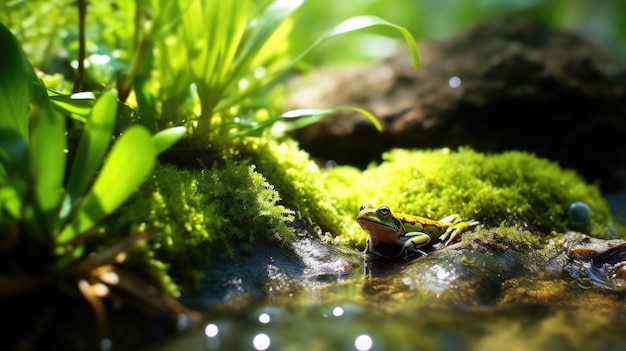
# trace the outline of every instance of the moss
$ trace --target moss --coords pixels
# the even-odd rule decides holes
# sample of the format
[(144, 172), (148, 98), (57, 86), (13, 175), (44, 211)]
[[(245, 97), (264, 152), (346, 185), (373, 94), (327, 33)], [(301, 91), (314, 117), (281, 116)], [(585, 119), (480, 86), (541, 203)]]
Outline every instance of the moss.
[[(419, 151), (393, 150), (383, 155), (383, 162), (379, 165), (373, 165), (361, 173), (341, 167), (327, 171), (327, 185), (332, 193), (342, 194), (338, 198), (344, 211), (357, 211), (357, 203), (387, 204), (396, 211), (417, 214), (432, 218), (440, 218), (456, 212), (465, 218), (474, 218), (491, 225), (497, 225), (504, 221), (512, 226), (521, 224), (537, 228), (545, 232), (563, 232), (567, 230), (567, 208), (573, 201), (584, 201), (592, 210), (591, 222), (585, 230), (598, 237), (606, 237), (610, 223), (610, 212), (599, 191), (598, 186), (586, 184), (574, 171), (561, 169), (556, 163), (522, 152), (506, 152), (499, 154), (482, 154), (467, 148), (462, 148), (455, 153), (448, 149)], [(348, 242), (356, 241), (359, 237), (341, 239)], [(345, 185), (352, 183), (352, 188)]]
[[(515, 250), (523, 251), (520, 249), (526, 247), (534, 249), (540, 249), (544, 247), (543, 241), (535, 235), (528, 231), (521, 230), (505, 225), (501, 225), (495, 228), (479, 228), (465, 234), (462, 237), (463, 242), (471, 243), (475, 240), (483, 238), (486, 235), (496, 235), (506, 239), (507, 245), (511, 245)], [(489, 242), (496, 243), (496, 240), (489, 240)], [(528, 252), (529, 250), (524, 250)]]
[(238, 146), (244, 157), (250, 157), (258, 169), (277, 190), (281, 194), (282, 202), (286, 207), (296, 209), (298, 216), (311, 224), (319, 226), (322, 231), (330, 233), (343, 242), (352, 245), (356, 245), (364, 243), (366, 237), (355, 222), (356, 213), (354, 209), (343, 206), (338, 198), (336, 188), (331, 191), (320, 168), (312, 161), (308, 153), (300, 149), (295, 141), (288, 139), (278, 141), (255, 138), (245, 138)]
[[(286, 214), (285, 208), (277, 204), (279, 195), (251, 165), (227, 162), (223, 166), (194, 171), (177, 169), (171, 166), (158, 166), (152, 177), (142, 185), (136, 195), (122, 208), (107, 227), (108, 232), (113, 233), (133, 231), (153, 231), (154, 236), (145, 250), (136, 254), (144, 257), (141, 261), (150, 262), (154, 275), (167, 270), (177, 283), (185, 287), (197, 288), (203, 276), (199, 269), (213, 257), (233, 257), (235, 248), (251, 250), (256, 236), (263, 235), (279, 241), (292, 241), (295, 233), (285, 224), (294, 217)], [(162, 281), (168, 278), (156, 277)]]

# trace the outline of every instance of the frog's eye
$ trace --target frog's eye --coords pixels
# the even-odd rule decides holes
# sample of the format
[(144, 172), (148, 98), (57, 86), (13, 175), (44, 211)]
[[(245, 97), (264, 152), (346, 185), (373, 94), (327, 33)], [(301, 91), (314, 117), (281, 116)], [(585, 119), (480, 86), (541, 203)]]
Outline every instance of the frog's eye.
[(376, 210), (378, 217), (382, 219), (386, 219), (390, 218), (391, 214), (391, 211), (389, 207), (383, 205), (383, 206), (378, 207), (378, 209)]

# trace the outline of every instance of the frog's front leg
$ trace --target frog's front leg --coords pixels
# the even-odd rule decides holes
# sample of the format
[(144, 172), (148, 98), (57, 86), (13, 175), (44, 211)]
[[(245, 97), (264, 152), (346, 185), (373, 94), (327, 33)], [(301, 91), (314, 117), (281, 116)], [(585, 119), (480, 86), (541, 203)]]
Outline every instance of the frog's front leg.
[(405, 258), (410, 253), (419, 253), (426, 256), (426, 252), (419, 249), (429, 244), (431, 239), (429, 235), (425, 233), (421, 232), (408, 232), (403, 236), (410, 238), (404, 242), (401, 254), (404, 254)]

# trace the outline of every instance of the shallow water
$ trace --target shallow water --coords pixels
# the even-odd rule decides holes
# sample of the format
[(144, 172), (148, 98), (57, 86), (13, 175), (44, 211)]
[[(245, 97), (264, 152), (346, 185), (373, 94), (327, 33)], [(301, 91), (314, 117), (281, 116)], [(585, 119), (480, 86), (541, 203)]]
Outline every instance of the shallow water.
[(508, 283), (499, 296), (490, 303), (474, 304), (450, 304), (437, 300), (421, 301), (412, 290), (392, 288), (390, 279), (370, 276), (361, 271), (332, 282), (311, 282), (297, 290), (279, 292), (252, 303), (244, 299), (204, 308), (205, 320), (196, 326), (163, 342), (147, 346), (146, 350), (502, 350), (570, 350), (574, 349), (595, 350), (621, 350), (626, 348), (626, 317), (623, 304), (624, 295), (596, 288), (584, 289), (569, 277), (555, 277), (535, 280), (523, 279)]

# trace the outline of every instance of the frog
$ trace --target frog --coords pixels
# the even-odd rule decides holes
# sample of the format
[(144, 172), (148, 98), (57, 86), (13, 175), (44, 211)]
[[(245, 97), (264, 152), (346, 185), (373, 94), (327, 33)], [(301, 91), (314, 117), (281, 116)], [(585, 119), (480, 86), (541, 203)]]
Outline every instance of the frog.
[[(369, 234), (368, 244), (365, 250), (369, 253), (388, 258), (406, 258), (418, 254), (425, 256), (430, 251), (447, 246), (461, 239), (462, 234), (480, 224), (477, 220), (463, 221), (460, 215), (455, 214), (436, 220), (430, 218), (400, 213), (393, 213), (387, 205), (376, 206), (369, 204), (363, 204), (356, 219), (361, 228)], [(400, 251), (395, 255), (396, 250), (389, 254), (378, 248), (387, 247), (400, 247)]]

